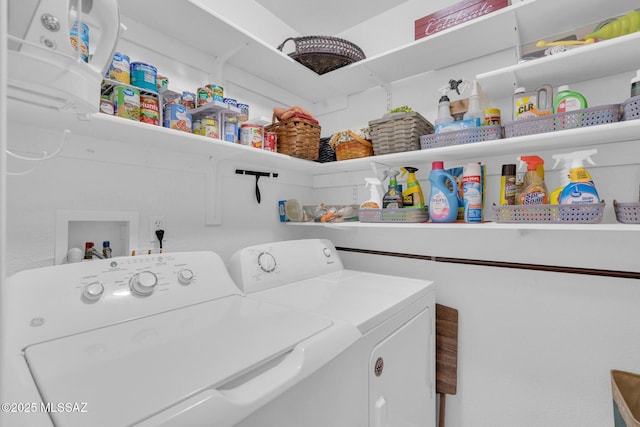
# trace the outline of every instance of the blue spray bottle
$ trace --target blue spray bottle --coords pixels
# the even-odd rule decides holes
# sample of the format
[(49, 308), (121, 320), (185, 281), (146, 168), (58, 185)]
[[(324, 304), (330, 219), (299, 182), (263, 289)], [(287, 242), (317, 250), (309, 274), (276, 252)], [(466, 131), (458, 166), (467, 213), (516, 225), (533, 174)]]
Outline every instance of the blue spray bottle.
[(434, 161), (432, 164), (432, 170), (429, 176), (430, 185), (429, 212), (432, 222), (455, 222), (458, 214), (458, 201), (456, 178), (444, 170), (444, 165), (442, 161)]

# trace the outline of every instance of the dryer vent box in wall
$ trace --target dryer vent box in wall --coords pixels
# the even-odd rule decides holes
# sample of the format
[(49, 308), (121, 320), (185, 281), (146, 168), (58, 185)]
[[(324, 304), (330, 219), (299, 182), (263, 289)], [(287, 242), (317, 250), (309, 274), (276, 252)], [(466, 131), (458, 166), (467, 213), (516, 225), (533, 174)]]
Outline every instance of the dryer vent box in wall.
[(70, 248), (81, 248), (84, 252), (85, 242), (93, 242), (96, 249), (101, 253), (103, 241), (110, 241), (113, 257), (130, 255), (131, 250), (138, 248), (139, 224), (139, 216), (137, 212), (115, 211), (92, 211), (58, 210), (56, 214), (56, 240), (54, 260), (56, 265), (67, 263), (67, 253)]

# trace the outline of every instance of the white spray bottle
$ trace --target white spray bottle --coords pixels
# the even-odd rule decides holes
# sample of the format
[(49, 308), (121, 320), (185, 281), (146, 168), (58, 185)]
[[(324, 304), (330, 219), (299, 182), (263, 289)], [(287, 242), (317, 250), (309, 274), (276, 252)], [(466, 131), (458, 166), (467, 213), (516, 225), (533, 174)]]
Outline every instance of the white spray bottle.
[(365, 180), (365, 188), (370, 190), (370, 195), (369, 199), (362, 203), (360, 206), (361, 209), (382, 209), (382, 194), (383, 194), (381, 181), (377, 178), (371, 177), (367, 177)]
[(560, 195), (563, 189), (570, 183), (570, 179), (571, 159), (565, 157), (567, 153), (560, 154), (555, 154), (551, 156), (555, 161), (553, 168), (554, 170), (562, 162), (562, 168), (560, 178), (560, 186), (555, 189), (551, 192), (549, 200), (550, 204), (560, 204)]

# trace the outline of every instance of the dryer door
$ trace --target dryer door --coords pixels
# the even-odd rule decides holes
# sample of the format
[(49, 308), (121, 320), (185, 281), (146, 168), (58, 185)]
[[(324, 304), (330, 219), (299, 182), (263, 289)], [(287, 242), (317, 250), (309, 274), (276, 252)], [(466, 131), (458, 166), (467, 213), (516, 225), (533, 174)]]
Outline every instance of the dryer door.
[(435, 338), (433, 334), (433, 316), (429, 309), (425, 309), (375, 347), (371, 354), (369, 364), (369, 410), (371, 427), (385, 427), (389, 426), (400, 427), (435, 426), (435, 414), (433, 410), (435, 399), (435, 363), (434, 354)]

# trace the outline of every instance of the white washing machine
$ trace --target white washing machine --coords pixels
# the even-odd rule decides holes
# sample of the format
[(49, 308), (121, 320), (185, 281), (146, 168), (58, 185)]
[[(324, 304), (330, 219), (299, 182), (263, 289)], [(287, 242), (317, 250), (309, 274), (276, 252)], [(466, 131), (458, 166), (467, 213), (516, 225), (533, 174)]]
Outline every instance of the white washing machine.
[[(7, 279), (0, 298), (2, 304), (0, 386), (0, 425), (9, 427), (30, 426), (84, 427), (157, 426), (233, 426), (313, 374), (361, 339), (360, 331), (350, 323), (311, 312), (244, 296), (233, 282), (219, 256), (211, 252), (191, 252), (100, 260), (24, 271)], [(287, 413), (283, 413), (281, 427), (299, 425), (288, 422)]]
[[(328, 240), (309, 239), (271, 243), (249, 247), (234, 253), (229, 264), (229, 272), (236, 283), (250, 298), (280, 306), (298, 309), (310, 314), (316, 314), (336, 322), (345, 321), (357, 328), (361, 338), (341, 354), (309, 377), (286, 392), (276, 400), (252, 414), (237, 426), (246, 427), (272, 427), (293, 426), (316, 427), (431, 427), (436, 425), (435, 396), (435, 289), (431, 281), (406, 278), (345, 269), (333, 244)], [(284, 424), (282, 414), (288, 414)]]

